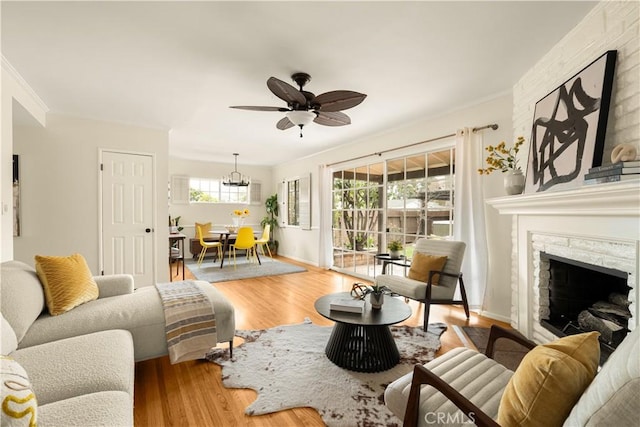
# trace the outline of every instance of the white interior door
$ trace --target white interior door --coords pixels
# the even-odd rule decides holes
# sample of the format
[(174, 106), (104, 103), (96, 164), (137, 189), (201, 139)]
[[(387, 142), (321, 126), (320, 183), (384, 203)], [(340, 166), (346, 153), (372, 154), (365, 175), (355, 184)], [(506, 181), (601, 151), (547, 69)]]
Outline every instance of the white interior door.
[(155, 280), (153, 268), (154, 264), (153, 183), (153, 156), (147, 155), (103, 151), (102, 156), (102, 268), (104, 275), (125, 273), (134, 275), (136, 287), (154, 284)]

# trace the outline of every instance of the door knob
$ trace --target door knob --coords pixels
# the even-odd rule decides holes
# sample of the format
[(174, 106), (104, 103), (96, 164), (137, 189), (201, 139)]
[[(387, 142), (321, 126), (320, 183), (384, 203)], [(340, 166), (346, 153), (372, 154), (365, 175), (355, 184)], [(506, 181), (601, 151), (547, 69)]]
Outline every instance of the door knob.
[(146, 233), (150, 233), (151, 231), (151, 229), (150, 228), (146, 228), (145, 231)]

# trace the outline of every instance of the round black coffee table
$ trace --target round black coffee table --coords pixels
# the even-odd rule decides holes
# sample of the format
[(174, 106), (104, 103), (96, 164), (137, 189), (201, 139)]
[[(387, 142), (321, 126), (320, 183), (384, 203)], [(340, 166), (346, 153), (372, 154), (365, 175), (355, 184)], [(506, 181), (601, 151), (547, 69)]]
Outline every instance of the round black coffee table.
[(349, 292), (344, 292), (326, 295), (315, 301), (315, 310), (326, 318), (336, 322), (333, 329), (325, 350), (327, 357), (334, 363), (343, 368), (360, 372), (377, 372), (389, 369), (396, 365), (400, 358), (398, 350), (390, 330), (389, 326), (407, 319), (411, 314), (411, 308), (401, 300), (385, 295), (384, 304), (380, 310), (373, 310), (367, 298), (363, 313), (351, 313), (342, 311), (330, 310), (330, 302), (340, 299), (351, 298)]

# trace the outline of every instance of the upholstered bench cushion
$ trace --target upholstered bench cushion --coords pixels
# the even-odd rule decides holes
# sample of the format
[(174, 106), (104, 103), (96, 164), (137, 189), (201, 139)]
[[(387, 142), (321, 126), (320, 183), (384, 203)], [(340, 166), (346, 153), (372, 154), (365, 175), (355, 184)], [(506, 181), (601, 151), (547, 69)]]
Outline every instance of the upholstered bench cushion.
[(25, 370), (31, 381), (39, 406), (60, 400), (68, 399), (81, 395), (104, 391), (119, 391), (127, 393), (130, 398), (130, 405), (133, 405), (134, 373), (133, 346), (130, 332), (122, 330), (110, 330), (52, 342), (15, 351), (11, 355)]
[(103, 426), (107, 427), (116, 426), (134, 426), (133, 407), (130, 394), (120, 391), (105, 391), (75, 397), (40, 406), (38, 410), (38, 427), (60, 426), (71, 427)]
[[(445, 381), (480, 408), (485, 413), (493, 418), (497, 416), (500, 400), (504, 390), (513, 373), (500, 364), (482, 354), (472, 350), (460, 347), (452, 350), (424, 365), (428, 369)], [(430, 386), (423, 386), (420, 395), (420, 426), (457, 425), (469, 425), (469, 420), (463, 416), (456, 406), (443, 395)], [(399, 418), (403, 420), (411, 386), (412, 372), (392, 382), (386, 389), (384, 396), (386, 406)], [(442, 424), (437, 421), (443, 420)]]

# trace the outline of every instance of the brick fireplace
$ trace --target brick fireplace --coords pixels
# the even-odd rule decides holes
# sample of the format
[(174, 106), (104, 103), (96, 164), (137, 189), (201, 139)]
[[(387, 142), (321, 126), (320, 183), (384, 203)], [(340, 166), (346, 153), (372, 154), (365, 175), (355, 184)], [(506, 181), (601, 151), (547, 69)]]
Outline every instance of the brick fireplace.
[(550, 317), (549, 296), (549, 262), (545, 254), (606, 270), (614, 270), (625, 276), (631, 317), (628, 321), (628, 330), (637, 328), (639, 316), (639, 306), (638, 267), (640, 263), (640, 186), (637, 182), (587, 186), (573, 190), (557, 192), (547, 192), (491, 199), (487, 202), (505, 216), (511, 216), (512, 226), (511, 325), (536, 342), (546, 342), (556, 339), (558, 335), (541, 324)]

